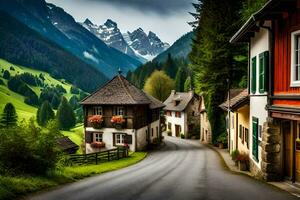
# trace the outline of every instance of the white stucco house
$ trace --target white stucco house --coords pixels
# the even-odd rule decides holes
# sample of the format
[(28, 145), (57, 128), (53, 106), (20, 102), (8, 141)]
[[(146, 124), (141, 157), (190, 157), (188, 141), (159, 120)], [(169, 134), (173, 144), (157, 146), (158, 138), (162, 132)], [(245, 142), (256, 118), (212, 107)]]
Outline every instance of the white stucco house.
[(171, 131), (172, 136), (177, 137), (181, 137), (188, 138), (192, 137), (193, 131), (195, 128), (199, 127), (200, 123), (200, 97), (196, 94), (192, 90), (188, 92), (177, 92), (173, 89), (170, 95), (165, 101), (164, 104), (166, 105), (164, 109), (166, 121), (166, 126), (168, 131)]
[(83, 106), (84, 114), (84, 119), (85, 149), (86, 153), (93, 153), (105, 148), (111, 148), (121, 146), (128, 146), (131, 151), (135, 151), (144, 150), (148, 144), (153, 143), (161, 139), (160, 112), (165, 105), (153, 97), (148, 95), (127, 81), (125, 77), (119, 74), (111, 80), (86, 98), (82, 100), (81, 105)]

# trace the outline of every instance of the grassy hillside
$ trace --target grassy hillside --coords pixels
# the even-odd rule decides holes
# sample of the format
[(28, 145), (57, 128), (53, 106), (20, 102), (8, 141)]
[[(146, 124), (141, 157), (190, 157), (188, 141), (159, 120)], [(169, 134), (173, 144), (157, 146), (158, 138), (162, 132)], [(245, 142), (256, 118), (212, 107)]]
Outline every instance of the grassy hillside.
[[(13, 103), (16, 108), (19, 119), (19, 120), (28, 119), (31, 117), (36, 115), (37, 108), (26, 104), (24, 102), (24, 96), (23, 96), (12, 91), (7, 88), (7, 86), (0, 85), (0, 111), (1, 113), (6, 103), (10, 102)], [(71, 84), (68, 83), (64, 80), (59, 80), (55, 79), (45, 72), (13, 64), (2, 59), (0, 59), (0, 71), (4, 70), (8, 70), (10, 72), (11, 76), (13, 76), (17, 74), (21, 74), (27, 72), (38, 76), (39, 74), (43, 74), (45, 79), (45, 83), (49, 85), (60, 85), (65, 88), (67, 92), (64, 96), (65, 96), (69, 99), (72, 95), (70, 92)], [(31, 87), (38, 96), (40, 95), (42, 87)], [(0, 74), (1, 74), (0, 79), (2, 79), (7, 85), (7, 80), (3, 79), (2, 76), (2, 71)], [(12, 66), (14, 70), (11, 69)]]

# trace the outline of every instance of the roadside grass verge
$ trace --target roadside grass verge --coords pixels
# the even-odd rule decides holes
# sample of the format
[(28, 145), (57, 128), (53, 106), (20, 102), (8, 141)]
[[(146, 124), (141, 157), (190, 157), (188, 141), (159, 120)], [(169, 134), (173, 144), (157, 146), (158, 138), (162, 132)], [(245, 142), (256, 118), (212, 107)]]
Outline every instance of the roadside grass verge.
[(101, 163), (97, 165), (86, 165), (65, 167), (59, 170), (53, 172), (44, 177), (18, 176), (17, 177), (7, 176), (0, 175), (0, 200), (4, 200), (15, 199), (18, 197), (24, 196), (34, 192), (40, 191), (54, 187), (63, 184), (73, 182), (80, 179), (107, 172), (123, 168), (134, 164), (142, 160), (146, 157), (147, 153), (145, 152), (136, 152), (130, 154), (129, 157), (118, 160), (107, 162)]

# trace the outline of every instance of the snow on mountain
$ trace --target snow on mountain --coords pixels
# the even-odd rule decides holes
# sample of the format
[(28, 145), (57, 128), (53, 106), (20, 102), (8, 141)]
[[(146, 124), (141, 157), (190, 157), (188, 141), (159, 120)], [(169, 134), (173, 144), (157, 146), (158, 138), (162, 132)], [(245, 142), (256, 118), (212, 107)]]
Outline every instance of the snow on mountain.
[(117, 23), (109, 19), (102, 25), (97, 25), (93, 23), (87, 18), (81, 25), (84, 27), (104, 42), (109, 46), (114, 48), (130, 56), (138, 59), (143, 62), (151, 60), (156, 56), (167, 49), (170, 45), (161, 41), (156, 35), (156, 34), (150, 31), (148, 35), (142, 30), (144, 29), (139, 28), (131, 33), (129, 32), (122, 34), (119, 28), (118, 29)]

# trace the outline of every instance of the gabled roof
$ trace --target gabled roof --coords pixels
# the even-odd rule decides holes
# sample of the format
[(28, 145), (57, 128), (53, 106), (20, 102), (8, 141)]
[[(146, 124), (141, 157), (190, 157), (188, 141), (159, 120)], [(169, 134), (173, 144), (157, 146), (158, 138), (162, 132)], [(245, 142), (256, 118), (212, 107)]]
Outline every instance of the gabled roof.
[[(249, 100), (248, 89), (237, 89), (231, 92), (230, 93), (231, 97), (230, 95), (230, 110), (234, 111), (235, 110), (249, 103)], [(220, 105), (220, 106), (223, 110), (227, 111), (228, 109), (228, 100), (227, 100)], [(239, 91), (241, 92), (238, 92)]]
[[(198, 95), (194, 94), (194, 92), (193, 91), (185, 92), (178, 92), (172, 91), (170, 95), (165, 101), (164, 104), (167, 106), (163, 109), (166, 110), (177, 111), (181, 111), (185, 110), (185, 109), (194, 96), (198, 97)], [(174, 101), (178, 101), (179, 103), (177, 106), (176, 104), (175, 106)]]
[(289, 10), (291, 8), (296, 9), (296, 6), (297, 0), (269, 0), (262, 8), (253, 14), (251, 16), (247, 21), (234, 35), (230, 40), (231, 43), (242, 42), (248, 42), (250, 37), (257, 31), (257, 23), (261, 20), (269, 20), (278, 17), (282, 17), (282, 12)]
[(119, 74), (112, 79), (103, 86), (87, 97), (82, 100), (81, 103), (83, 105), (138, 105), (136, 104), (143, 105), (141, 104), (149, 105), (151, 109), (155, 108), (159, 108), (164, 106), (163, 104), (153, 97), (152, 97), (136, 87), (132, 84), (123, 76)]

